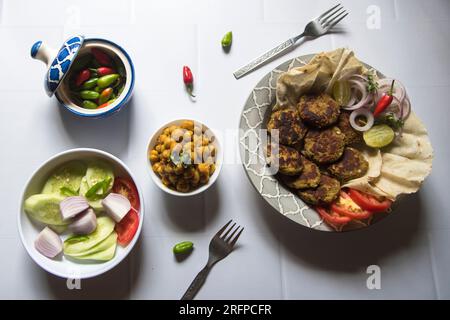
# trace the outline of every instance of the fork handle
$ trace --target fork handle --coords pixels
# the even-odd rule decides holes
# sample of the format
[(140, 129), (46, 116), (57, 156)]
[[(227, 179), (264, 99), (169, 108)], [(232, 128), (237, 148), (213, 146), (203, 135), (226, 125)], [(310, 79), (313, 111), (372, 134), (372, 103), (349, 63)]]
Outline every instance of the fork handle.
[(185, 293), (182, 297), (181, 300), (192, 300), (198, 292), (204, 283), (208, 274), (210, 270), (210, 268), (207, 264), (198, 274), (192, 282), (191, 284)]
[(287, 50), (294, 45), (297, 39), (291, 38), (268, 51), (233, 73), (233, 74), (237, 80), (242, 77), (248, 73), (252, 71), (263, 64), (267, 61), (276, 56)]

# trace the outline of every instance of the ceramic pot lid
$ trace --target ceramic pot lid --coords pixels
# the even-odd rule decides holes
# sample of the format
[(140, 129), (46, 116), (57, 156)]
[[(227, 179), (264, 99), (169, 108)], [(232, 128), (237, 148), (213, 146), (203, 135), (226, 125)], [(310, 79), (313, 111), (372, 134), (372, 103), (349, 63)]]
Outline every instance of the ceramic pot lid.
[(48, 96), (52, 96), (68, 72), (71, 66), (84, 42), (84, 36), (77, 35), (71, 37), (64, 42), (62, 46), (57, 52), (54, 50), (48, 47), (41, 41), (37, 41), (31, 48), (31, 56), (35, 59), (40, 60), (46, 64), (48, 69), (44, 81), (45, 90)]

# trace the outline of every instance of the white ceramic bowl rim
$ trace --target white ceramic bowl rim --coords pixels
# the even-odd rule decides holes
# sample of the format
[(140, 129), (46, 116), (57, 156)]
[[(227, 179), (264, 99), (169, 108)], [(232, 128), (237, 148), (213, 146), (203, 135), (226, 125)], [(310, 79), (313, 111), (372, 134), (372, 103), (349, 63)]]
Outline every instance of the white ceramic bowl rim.
[(95, 264), (100, 267), (96, 271), (81, 275), (81, 274), (75, 278), (84, 279), (95, 277), (104, 273), (114, 268), (122, 261), (123, 261), (132, 250), (140, 235), (143, 226), (145, 207), (141, 189), (137, 183), (135, 177), (127, 166), (120, 159), (109, 153), (98, 149), (90, 148), (74, 148), (59, 153), (51, 157), (42, 164), (36, 169), (34, 171), (24, 186), (20, 198), (20, 202), (19, 206), (20, 210), (17, 220), (18, 229), (22, 244), (29, 255), (35, 263), (48, 272), (59, 277), (68, 278), (72, 276), (52, 269), (46, 264), (41, 263), (36, 257), (38, 253), (35, 252), (34, 246), (30, 246), (28, 245), (23, 232), (21, 219), (24, 214), (28, 220), (30, 219), (24, 211), (23, 206), (26, 192), (30, 184), (37, 174), (50, 163), (63, 156), (71, 153), (84, 152), (92, 153), (92, 157), (99, 156), (103, 156), (121, 167), (132, 179), (138, 191), (140, 203), (139, 217), (140, 219), (138, 229), (132, 241), (124, 248), (125, 252), (120, 259), (117, 256), (117, 251), (114, 258), (108, 262)]
[[(211, 128), (207, 126), (201, 121), (193, 119), (178, 119), (169, 122), (162, 126), (151, 135), (147, 145), (146, 164), (149, 169), (150, 176), (156, 185), (162, 190), (169, 194), (177, 196), (186, 197), (196, 195), (202, 193), (215, 183), (220, 173), (222, 167), (223, 161), (223, 152), (222, 147), (215, 133)], [(151, 142), (156, 141), (157, 136), (159, 136), (164, 129), (172, 125), (177, 124), (184, 120), (194, 121), (192, 122), (200, 124), (205, 128), (210, 131), (215, 138), (215, 141), (218, 152), (216, 158), (216, 169), (213, 174), (210, 178), (207, 184), (203, 185), (198, 188), (186, 193), (181, 192), (171, 189), (167, 187), (162, 183), (160, 178), (154, 172), (148, 156), (149, 151), (155, 144)]]

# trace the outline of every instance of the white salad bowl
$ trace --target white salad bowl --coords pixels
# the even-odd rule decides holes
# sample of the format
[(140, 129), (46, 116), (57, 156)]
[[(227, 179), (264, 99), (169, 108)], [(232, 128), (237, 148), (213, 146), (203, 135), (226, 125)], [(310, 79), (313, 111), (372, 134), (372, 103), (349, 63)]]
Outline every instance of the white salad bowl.
[[(147, 147), (147, 153), (146, 157), (147, 161), (147, 167), (149, 170), (150, 175), (153, 181), (160, 189), (169, 194), (182, 197), (186, 197), (196, 195), (201, 193), (205, 191), (214, 184), (218, 177), (220, 173), (222, 167), (223, 161), (223, 151), (219, 140), (217, 136), (209, 127), (205, 125), (201, 122), (193, 119), (178, 119), (165, 124), (161, 127), (153, 134), (149, 140)], [(180, 192), (172, 189), (164, 185), (161, 180), (159, 176), (152, 170), (152, 166), (150, 162), (149, 155), (149, 151), (153, 149), (157, 143), (158, 136), (160, 136), (164, 129), (172, 125), (178, 125), (185, 120), (189, 120), (202, 125), (205, 129), (209, 131), (212, 136), (214, 136), (214, 141), (213, 143), (217, 150), (216, 157), (216, 168), (214, 172), (211, 176), (207, 184), (200, 186), (200, 187), (189, 192)]]
[[(40, 166), (32, 175), (24, 187), (20, 200), (20, 211), (18, 217), (18, 228), (21, 240), (23, 245), (30, 256), (38, 265), (48, 272), (59, 277), (74, 279), (83, 279), (95, 277), (110, 270), (119, 264), (129, 253), (132, 250), (140, 235), (143, 223), (144, 213), (144, 200), (140, 189), (134, 176), (126, 165), (118, 158), (106, 152), (97, 149), (81, 148), (69, 150), (59, 153), (52, 157)], [(45, 182), (55, 169), (68, 162), (75, 160), (85, 161), (94, 160), (102, 160), (108, 162), (112, 167), (117, 178), (118, 176), (131, 179), (135, 184), (139, 194), (140, 205), (139, 216), (139, 225), (136, 234), (130, 243), (125, 247), (117, 246), (114, 258), (106, 262), (86, 261), (76, 261), (66, 258), (62, 253), (53, 259), (48, 258), (44, 256), (35, 249), (34, 242), (44, 225), (38, 223), (32, 220), (24, 210), (24, 202), (31, 195), (40, 193)]]

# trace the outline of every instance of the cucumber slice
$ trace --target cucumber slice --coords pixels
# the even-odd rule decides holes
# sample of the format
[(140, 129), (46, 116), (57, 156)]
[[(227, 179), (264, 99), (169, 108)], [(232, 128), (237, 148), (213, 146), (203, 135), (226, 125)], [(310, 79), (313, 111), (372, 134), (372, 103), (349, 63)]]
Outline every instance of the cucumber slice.
[(337, 103), (341, 106), (344, 106), (348, 104), (350, 100), (351, 96), (351, 89), (349, 84), (348, 81), (342, 80), (338, 81), (336, 81), (332, 89), (333, 97)]
[(107, 194), (113, 186), (114, 180), (114, 174), (111, 166), (106, 163), (101, 161), (96, 161), (98, 162), (93, 162), (89, 164), (86, 172), (86, 178), (89, 189), (97, 183), (105, 180), (109, 178), (111, 181), (106, 191), (99, 190), (100, 194)]
[(113, 245), (106, 249), (102, 251), (88, 255), (75, 257), (75, 259), (86, 260), (104, 261), (108, 261), (112, 259), (115, 255), (116, 248), (117, 246), (115, 242)]
[(78, 192), (80, 185), (82, 177), (86, 174), (87, 169), (85, 164), (79, 161), (72, 161), (58, 168), (50, 177), (45, 184), (43, 188), (42, 193), (48, 194), (55, 193), (59, 194), (62, 188), (66, 188), (74, 192)]
[(61, 234), (67, 230), (68, 226), (66, 225), (48, 225), (48, 227), (58, 234)]
[(371, 128), (367, 131), (364, 132), (363, 137), (366, 144), (367, 145), (374, 148), (381, 148), (386, 146), (390, 144), (393, 140), (395, 136), (394, 130), (386, 124), (379, 124), (381, 125), (376, 125)]
[(92, 233), (88, 235), (80, 236), (74, 236), (70, 237), (64, 241), (64, 254), (71, 256), (82, 253), (93, 247), (105, 239), (113, 232), (115, 224), (113, 220), (107, 216), (97, 217), (97, 226), (96, 230)]
[[(89, 205), (92, 207), (97, 214), (105, 211), (103, 206), (102, 203), (102, 199), (98, 199), (100, 200), (88, 200)], [(84, 196), (89, 189), (89, 187), (87, 183), (86, 177), (82, 177), (79, 194), (79, 195)]]
[(110, 248), (111, 246), (115, 246), (117, 242), (117, 233), (113, 231), (108, 237), (96, 245), (89, 249), (85, 251), (79, 253), (71, 254), (65, 254), (67, 255), (74, 258), (81, 259), (89, 259), (89, 256), (93, 255), (106, 250)]
[(66, 197), (56, 194), (37, 194), (31, 196), (25, 200), (24, 207), (25, 210), (30, 217), (36, 220), (46, 224), (59, 226), (68, 224), (68, 221), (63, 221), (60, 211), (59, 203)]

